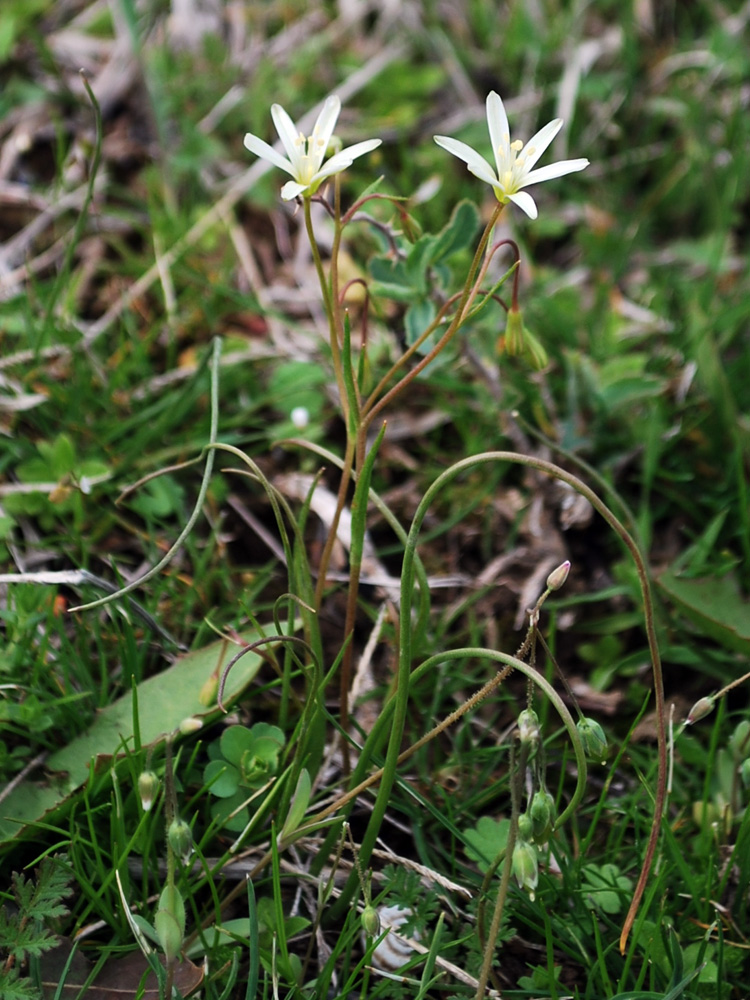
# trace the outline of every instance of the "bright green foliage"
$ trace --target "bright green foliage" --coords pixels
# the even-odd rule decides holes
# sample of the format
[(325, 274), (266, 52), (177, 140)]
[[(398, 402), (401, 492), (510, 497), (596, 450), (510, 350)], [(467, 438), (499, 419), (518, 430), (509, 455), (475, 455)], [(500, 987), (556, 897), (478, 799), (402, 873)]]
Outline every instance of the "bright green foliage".
[(590, 905), (604, 913), (614, 915), (621, 913), (629, 900), (629, 894), (632, 889), (632, 880), (621, 874), (617, 866), (612, 863), (606, 863), (601, 866), (593, 863), (585, 866), (582, 870), (582, 887), (585, 893), (585, 897)]
[[(179, 887), (208, 959), (205, 1000), (282, 995), (388, 1000), (475, 992), (447, 978), (437, 987), (377, 978), (359, 967), (361, 926), (355, 906), (335, 915), (328, 874), (339, 843), (295, 838), (348, 782), (320, 765), (337, 727), (339, 633), (352, 574), (338, 552), (315, 614), (295, 604), (330, 528), (281, 479), (325, 468), (322, 481), (335, 495), (347, 428), (339, 412), (349, 384), (337, 384), (302, 218), (278, 203), (278, 177), (247, 181), (241, 134), (267, 126), (272, 100), (298, 111), (346, 89), (341, 142), (383, 136), (368, 168), (343, 177), (344, 212), (379, 173), (378, 200), (358, 206), (338, 252), (353, 366), (368, 393), (458, 291), (489, 207), (465, 169), (447, 169), (432, 132), (487, 142), (480, 101), (495, 86), (507, 99), (514, 136), (560, 113), (566, 154), (591, 157), (592, 167), (576, 183), (545, 186), (535, 223), (506, 212), (492, 241), (511, 235), (521, 256), (520, 308), (507, 333), (516, 353), (497, 353), (506, 319), (496, 298), (471, 314), (446, 354), (378, 415), (389, 422), (370, 484), (405, 530), (429, 484), (454, 460), (492, 448), (547, 455), (591, 484), (632, 530), (653, 571), (668, 698), (685, 693), (685, 708), (741, 677), (750, 647), (748, 289), (750, 138), (747, 9), (738, 3), (518, 3), (414, 4), (341, 23), (337, 3), (244, 4), (240, 20), (196, 18), (194, 37), (181, 36), (176, 3), (0, 0), (0, 100), (4, 177), (0, 400), (0, 572), (84, 566), (114, 582), (154, 562), (183, 527), (201, 478), (195, 459), (207, 441), (209, 377), (203, 361), (209, 336), (222, 338), (218, 438), (256, 460), (274, 489), (224, 451), (194, 529), (174, 562), (136, 597), (194, 652), (178, 659), (119, 602), (92, 614), (66, 615), (72, 591), (12, 584), (0, 608), (0, 787), (42, 750), (50, 756), (1, 802), (4, 881), (27, 860), (30, 823), (40, 852), (70, 838), (77, 925), (106, 921), (87, 949), (98, 958), (133, 941), (112, 882), (117, 867), (127, 901), (143, 905), (163, 888), (164, 800), (144, 815), (136, 788), (151, 742), (199, 715), (201, 732), (176, 738), (177, 805), (195, 824), (200, 881)], [(405, 750), (488, 680), (487, 665), (473, 658), (418, 677), (421, 657), (462, 646), (516, 649), (518, 598), (546, 555), (569, 548), (571, 581), (546, 604), (539, 626), (584, 710), (603, 720), (612, 750), (573, 816), (552, 833), (549, 857), (540, 850), (536, 900), (512, 887), (493, 958), (503, 996), (731, 1000), (750, 996), (750, 827), (742, 686), (684, 733), (675, 715), (674, 780), (646, 893), (624, 957), (616, 946), (647, 843), (655, 764), (640, 593), (614, 536), (543, 479), (504, 464), (463, 474), (435, 498), (417, 547), (430, 583), (418, 581), (407, 718), (397, 749)], [(518, 675), (398, 768), (382, 830), (387, 846), (473, 894), (423, 881), (411, 890), (390, 872), (373, 886), (397, 903), (437, 905), (448, 914), (439, 956), (476, 975), (499, 879), (482, 892), (482, 876), (502, 855), (514, 807), (531, 818), (534, 845), (550, 831), (534, 795), (546, 780), (561, 814), (570, 799), (575, 766), (543, 698), (533, 699), (546, 737), (514, 798), (508, 777), (512, 722), (525, 698)], [(216, 628), (270, 635), (281, 620), (290, 642), (241, 658), (227, 680), (258, 678), (239, 715), (279, 726), (274, 747), (222, 748), (211, 708), (232, 640), (206, 651)], [(73, 49), (95, 78), (122, 49), (139, 83), (110, 96), (95, 204), (77, 245), (71, 238), (91, 162), (93, 116), (80, 87)], [(234, 824), (252, 820), (249, 866), (275, 846), (280, 864), (275, 882), (268, 865), (253, 880), (261, 902), (235, 925), (220, 907), (233, 888), (223, 810), (256, 795)], [(399, 635), (389, 610), (380, 630), (366, 706), (385, 716)], [(363, 779), (385, 760), (388, 722), (371, 739), (357, 707), (344, 727)], [(404, 547), (372, 503), (357, 512), (387, 573), (398, 576)], [(354, 669), (384, 596), (380, 582), (364, 584), (354, 610)], [(0, 987), (3, 1000), (37, 1000), (17, 962)], [(349, 804), (359, 842), (377, 785)], [(481, 282), (488, 293), (511, 261), (501, 248)], [(279, 543), (288, 535), (283, 559), (241, 518), (247, 512)], [(331, 216), (321, 215), (323, 270), (331, 278)], [(118, 753), (119, 803), (104, 759), (94, 755)], [(318, 955), (310, 925), (319, 919), (332, 955)], [(114, 505), (116, 489), (168, 469)], [(539, 644), (538, 668), (558, 686), (558, 672)], [(292, 856), (315, 880), (293, 883), (287, 866)], [(141, 748), (134, 734), (131, 687), (139, 692)], [(418, 349), (427, 351), (449, 322), (442, 318)], [(301, 434), (290, 414), (299, 405), (310, 415)], [(275, 442), (293, 435), (327, 453)], [(498, 577), (481, 575), (497, 558), (505, 561)]]
[(108, 477), (110, 469), (107, 464), (96, 459), (82, 459), (78, 457), (72, 437), (62, 433), (50, 441), (39, 441), (36, 446), (37, 454), (16, 466), (16, 473), (21, 483), (30, 486), (37, 483), (46, 484), (46, 488), (35, 492), (12, 494), (3, 501), (8, 513), (13, 516), (30, 515), (38, 516), (45, 527), (51, 527), (55, 518), (61, 518), (72, 513), (80, 519), (84, 506), (84, 497), (91, 493), (93, 483)]
[[(435, 318), (437, 310), (435, 304), (448, 287), (451, 277), (451, 271), (448, 263), (454, 255), (473, 247), (479, 223), (476, 207), (470, 201), (461, 201), (454, 209), (450, 220), (440, 233), (433, 235), (425, 234), (411, 244), (403, 240), (404, 259), (394, 259), (390, 254), (374, 258), (370, 265), (373, 280), (372, 292), (408, 305), (405, 316), (406, 337), (408, 345), (414, 343), (422, 332)], [(436, 338), (434, 333), (420, 345), (420, 353), (427, 353), (434, 345)]]
[(496, 860), (507, 843), (510, 826), (510, 820), (506, 819), (497, 821), (487, 816), (481, 816), (475, 828), (464, 831), (464, 837), (467, 843), (465, 850), (468, 857), (477, 862), (482, 871), (487, 871)]
[[(257, 723), (249, 729), (242, 726), (232, 726), (226, 729), (218, 742), (209, 746), (209, 755), (213, 758), (205, 769), (204, 778), (212, 794), (222, 800), (212, 806), (212, 814), (223, 821), (228, 830), (241, 831), (248, 823), (249, 813), (247, 806), (240, 808), (253, 792), (261, 788), (277, 774), (279, 755), (285, 744), (284, 734), (278, 727), (264, 723)], [(238, 813), (230, 818), (230, 814), (238, 809)]]

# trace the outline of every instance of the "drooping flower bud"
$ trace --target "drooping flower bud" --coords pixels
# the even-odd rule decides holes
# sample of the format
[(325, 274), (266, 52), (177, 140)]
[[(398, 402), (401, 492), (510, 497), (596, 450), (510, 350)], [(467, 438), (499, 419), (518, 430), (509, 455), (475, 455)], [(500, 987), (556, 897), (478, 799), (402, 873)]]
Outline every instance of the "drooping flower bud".
[(143, 810), (147, 813), (151, 808), (160, 786), (160, 780), (152, 770), (142, 771), (138, 778), (138, 790)]
[(174, 819), (170, 825), (168, 832), (168, 840), (171, 850), (179, 857), (183, 864), (186, 864), (189, 859), (192, 852), (192, 834), (189, 826), (184, 820), (178, 819)]
[(607, 750), (607, 740), (603, 729), (599, 723), (591, 718), (586, 717), (581, 719), (577, 722), (577, 729), (583, 745), (584, 750), (588, 757), (599, 762), (603, 761), (606, 756)]
[(168, 963), (173, 962), (178, 955), (183, 944), (185, 928), (185, 907), (179, 890), (172, 884), (167, 884), (161, 894), (158, 907), (154, 920), (154, 926), (160, 943)]
[(538, 862), (536, 849), (531, 843), (524, 841), (518, 841), (514, 848), (512, 858), (512, 872), (521, 888), (528, 890), (532, 899), (538, 883)]
[(691, 725), (707, 716), (713, 711), (714, 705), (714, 698), (708, 696), (700, 699), (694, 704), (690, 710), (686, 719), (686, 724)]
[(566, 560), (550, 573), (547, 578), (546, 585), (549, 590), (556, 591), (560, 589), (565, 583), (567, 579), (571, 565), (570, 561)]
[(522, 746), (529, 747), (531, 754), (535, 753), (540, 741), (540, 726), (537, 713), (532, 709), (525, 709), (519, 714), (518, 721), (519, 735)]
[(183, 735), (190, 735), (200, 730), (203, 726), (203, 721), (199, 718), (195, 716), (184, 718), (179, 725), (179, 732)]

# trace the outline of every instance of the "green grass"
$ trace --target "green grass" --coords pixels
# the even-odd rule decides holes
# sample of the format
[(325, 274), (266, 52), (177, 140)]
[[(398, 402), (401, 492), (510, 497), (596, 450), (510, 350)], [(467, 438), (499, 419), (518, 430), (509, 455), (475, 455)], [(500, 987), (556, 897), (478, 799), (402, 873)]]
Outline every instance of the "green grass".
[[(681, 732), (690, 705), (743, 677), (750, 643), (748, 244), (749, 163), (747, 12), (709, 0), (684, 5), (421, 3), (394, 19), (379, 7), (347, 25), (333, 3), (227, 6), (192, 47), (166, 5), (9, 3), (0, 20), (0, 199), (0, 573), (22, 578), (0, 584), (0, 993), (10, 998), (73, 997), (98, 976), (143, 997), (202, 988), (204, 997), (474, 997), (483, 975), (504, 997), (739, 1000), (750, 993), (746, 689), (733, 687), (708, 717)], [(503, 306), (491, 301), (363, 435), (345, 413), (372, 390), (449, 295), (460, 291), (495, 201), (487, 187), (431, 140), (448, 133), (489, 154), (483, 99), (493, 89), (507, 102), (513, 134), (526, 138), (559, 113), (566, 127), (541, 162), (588, 156), (589, 169), (535, 188), (539, 219), (508, 207), (501, 225), (520, 247), (522, 319), (549, 356), (545, 367), (501, 351)], [(275, 142), (269, 106), (280, 102), (296, 121), (333, 91), (344, 96), (338, 130), (345, 145), (380, 135), (384, 144), (342, 174), (343, 210), (381, 173), (380, 194), (407, 198), (408, 219), (385, 199), (362, 206), (376, 221), (346, 228), (340, 282), (364, 277), (371, 292), (365, 364), (361, 286), (353, 285), (349, 311), (353, 375), (333, 350), (302, 211), (278, 199), (283, 177), (242, 148), (246, 131)], [(412, 754), (410, 748), (484, 686), (498, 668), (479, 649), (514, 655), (550, 569), (568, 558), (570, 578), (541, 608), (538, 639), (519, 654), (575, 709), (603, 725), (610, 749), (604, 764), (590, 761), (582, 801), (539, 850), (538, 885), (519, 888), (503, 846), (526, 806), (525, 779), (546, 783), (562, 815), (577, 785), (576, 738), (533, 674), (544, 749), (534, 754), (516, 736), (531, 684), (518, 670)], [(651, 873), (623, 953), (619, 937), (646, 854), (659, 776), (652, 670), (636, 564), (604, 521), (539, 466), (551, 460), (589, 485), (634, 536), (651, 573), (667, 703), (676, 702), (670, 791)], [(374, 970), (357, 911), (369, 901), (413, 911), (406, 932), (426, 949), (393, 979)], [(336, 495), (349, 456), (357, 472), (344, 497), (354, 516), (352, 553), (324, 550), (330, 530), (302, 472)], [(124, 599), (72, 615), (69, 609), (137, 579), (163, 558), (190, 519), (203, 484), (206, 494), (193, 527), (167, 567)], [(148, 925), (178, 929), (183, 959), (164, 971)], [(99, 76), (114, 46), (133, 51), (132, 69), (117, 93)], [(230, 716), (218, 711), (215, 690), (240, 636), (255, 645), (230, 672)], [(195, 852), (183, 866), (164, 841), (175, 814), (190, 826)], [(493, 451), (520, 453), (537, 467), (488, 460), (450, 476), (454, 463)], [(139, 804), (138, 776), (149, 768), (162, 782), (151, 812)], [(359, 588), (346, 580), (366, 528), (378, 564), (365, 552)], [(156, 903), (166, 884), (185, 902), (185, 927)], [(339, 683), (361, 667), (366, 694), (345, 707)], [(103, 114), (101, 132), (77, 71), (84, 64)], [(452, 255), (423, 264), (438, 233), (455, 241)], [(205, 478), (213, 406), (218, 412), (213, 474)], [(331, 219), (314, 219), (327, 270)], [(243, 794), (252, 801), (230, 822), (223, 806)], [(423, 513), (415, 566), (406, 534)], [(496, 282), (514, 260), (507, 248), (492, 263)], [(331, 580), (319, 584), (320, 559), (330, 557)], [(293, 408), (306, 407), (310, 423), (295, 428)], [(345, 793), (383, 767), (370, 789)], [(394, 249), (405, 263), (392, 283)], [(280, 747), (257, 740), (280, 731)]]

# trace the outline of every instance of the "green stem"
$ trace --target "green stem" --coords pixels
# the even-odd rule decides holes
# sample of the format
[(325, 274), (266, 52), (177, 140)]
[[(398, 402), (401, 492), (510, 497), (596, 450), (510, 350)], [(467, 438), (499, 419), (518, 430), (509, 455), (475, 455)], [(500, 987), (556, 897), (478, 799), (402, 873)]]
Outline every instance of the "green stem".
[(35, 352), (39, 349), (42, 337), (46, 334), (56, 304), (63, 287), (68, 281), (74, 254), (78, 246), (88, 219), (88, 214), (94, 195), (96, 181), (101, 161), (103, 134), (101, 109), (84, 70), (79, 70), (81, 79), (93, 109), (95, 126), (95, 140), (93, 156), (89, 171), (89, 179), (83, 203), (80, 209), (70, 237), (67, 243), (67, 247), (62, 263), (46, 306), (43, 320), (39, 327), (40, 333), (34, 348)]
[(491, 974), (493, 957), (508, 893), (512, 868), (513, 855), (517, 834), (518, 824), (517, 810), (514, 808), (506, 843), (500, 882), (492, 919), (485, 945), (483, 959), (475, 995), (476, 1000), (482, 1000), (486, 995), (486, 987)]
[(389, 381), (414, 353), (417, 348), (419, 341), (406, 350), (380, 381), (362, 407), (362, 417), (368, 427), (375, 416), (388, 404), (440, 353), (457, 332), (465, 318), (467, 310), (476, 293), (475, 280), (492, 231), (502, 209), (502, 205), (497, 204), (480, 240), (469, 270), (462, 294), (454, 317), (445, 333), (432, 350), (426, 355), (394, 386), (380, 398), (378, 397)]

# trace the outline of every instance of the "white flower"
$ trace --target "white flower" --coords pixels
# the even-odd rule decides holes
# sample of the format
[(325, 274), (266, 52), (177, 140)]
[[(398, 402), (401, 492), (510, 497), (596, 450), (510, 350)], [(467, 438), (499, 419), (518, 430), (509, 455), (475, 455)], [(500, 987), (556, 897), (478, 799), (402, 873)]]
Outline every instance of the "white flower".
[(366, 140), (348, 147), (335, 154), (324, 164), (326, 154), (342, 104), (337, 96), (329, 96), (316, 121), (311, 135), (306, 138), (279, 104), (273, 104), (271, 110), (273, 121), (287, 156), (283, 156), (267, 143), (253, 134), (246, 134), (244, 144), (248, 150), (269, 161), (292, 176), (293, 180), (283, 186), (281, 193), (282, 199), (291, 200), (301, 194), (311, 197), (324, 179), (349, 167), (356, 158), (369, 152), (381, 144), (381, 139)]
[(511, 200), (533, 220), (537, 217), (537, 207), (532, 197), (522, 189), (528, 186), (584, 169), (590, 162), (586, 159), (563, 160), (538, 169), (532, 169), (564, 124), (561, 119), (555, 119), (536, 133), (525, 147), (519, 139), (511, 142), (507, 115), (502, 101), (497, 93), (491, 91), (486, 100), (487, 122), (497, 169), (497, 174), (487, 161), (469, 145), (450, 137), (434, 136), (436, 143), (465, 162), (470, 172), (492, 186), (499, 201), (504, 204)]

